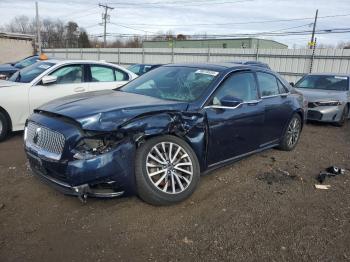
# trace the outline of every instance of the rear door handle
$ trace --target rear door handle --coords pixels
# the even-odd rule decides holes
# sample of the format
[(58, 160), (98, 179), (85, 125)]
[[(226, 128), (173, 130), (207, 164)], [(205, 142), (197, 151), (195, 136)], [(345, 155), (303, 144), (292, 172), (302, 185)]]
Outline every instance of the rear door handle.
[(84, 92), (85, 90), (85, 88), (83, 87), (78, 87), (74, 89), (74, 92)]

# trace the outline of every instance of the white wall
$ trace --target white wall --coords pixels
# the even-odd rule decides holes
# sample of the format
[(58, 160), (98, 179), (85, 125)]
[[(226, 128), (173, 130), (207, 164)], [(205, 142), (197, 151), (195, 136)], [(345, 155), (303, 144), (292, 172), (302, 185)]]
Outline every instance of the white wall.
[(48, 49), (44, 51), (51, 57), (74, 59), (104, 60), (110, 62), (124, 65), (128, 65), (136, 63), (162, 63), (160, 64), (173, 63), (222, 62), (257, 60), (269, 64), (272, 69), (280, 73), (287, 81), (294, 82), (299, 79), (302, 75), (310, 72), (310, 68), (312, 63), (312, 72), (323, 73), (323, 72), (338, 73), (346, 73), (350, 74), (350, 49), (317, 49), (313, 55), (313, 50), (307, 49), (263, 49), (259, 50), (253, 49), (206, 49), (200, 48), (196, 49), (188, 48), (184, 49), (180, 48), (119, 48), (103, 48), (99, 49)]
[(4, 38), (0, 38), (0, 64), (10, 62), (14, 62), (29, 56), (33, 55), (33, 51), (32, 41), (30, 40), (21, 40)]

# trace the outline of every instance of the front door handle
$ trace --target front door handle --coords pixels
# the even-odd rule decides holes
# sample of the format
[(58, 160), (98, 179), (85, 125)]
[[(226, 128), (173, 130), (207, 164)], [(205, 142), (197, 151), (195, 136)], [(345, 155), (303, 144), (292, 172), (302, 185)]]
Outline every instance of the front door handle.
[(256, 105), (262, 101), (260, 100), (253, 100), (245, 102), (247, 105), (252, 105), (250, 106)]
[(85, 88), (83, 87), (78, 87), (74, 89), (74, 92), (84, 92), (85, 90)]

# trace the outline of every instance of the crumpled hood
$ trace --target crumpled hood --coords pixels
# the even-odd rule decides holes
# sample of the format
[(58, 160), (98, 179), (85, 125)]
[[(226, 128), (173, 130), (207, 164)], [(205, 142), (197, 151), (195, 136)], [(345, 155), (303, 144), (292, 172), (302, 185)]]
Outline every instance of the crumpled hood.
[(3, 87), (8, 87), (13, 86), (22, 85), (25, 83), (15, 82), (4, 80), (0, 80), (0, 88)]
[(306, 100), (309, 102), (325, 101), (334, 100), (344, 101), (347, 100), (347, 92), (345, 91), (333, 91), (317, 89), (311, 89), (313, 90), (302, 88), (296, 88), (296, 90), (303, 94)]
[(3, 73), (13, 73), (19, 70), (19, 69), (15, 67), (10, 64), (1, 64), (0, 67), (0, 74)]
[(52, 113), (70, 118), (80, 123), (83, 129), (99, 131), (111, 131), (115, 130), (121, 125), (132, 119), (144, 114), (150, 114), (162, 111), (171, 111), (186, 110), (188, 103), (164, 100), (148, 96), (112, 90), (91, 92), (70, 96), (54, 100), (38, 108), (35, 112), (42, 111)]

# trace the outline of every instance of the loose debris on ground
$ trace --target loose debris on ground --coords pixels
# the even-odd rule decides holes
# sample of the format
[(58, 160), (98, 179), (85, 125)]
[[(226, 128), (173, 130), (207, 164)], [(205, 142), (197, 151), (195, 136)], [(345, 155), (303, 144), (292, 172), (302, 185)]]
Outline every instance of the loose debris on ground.
[(257, 178), (258, 180), (265, 181), (267, 184), (272, 185), (273, 183), (282, 184), (287, 184), (291, 182), (292, 181), (303, 181), (303, 179), (300, 175), (294, 174), (292, 174), (285, 170), (279, 169), (275, 170), (270, 171), (272, 172), (265, 172), (263, 173), (258, 175)]
[(327, 168), (326, 171), (321, 171), (320, 173), (317, 177), (317, 179), (321, 184), (325, 181), (326, 177), (334, 177), (339, 175), (343, 175), (347, 172), (346, 171), (344, 168), (340, 168), (336, 166), (331, 166)]

